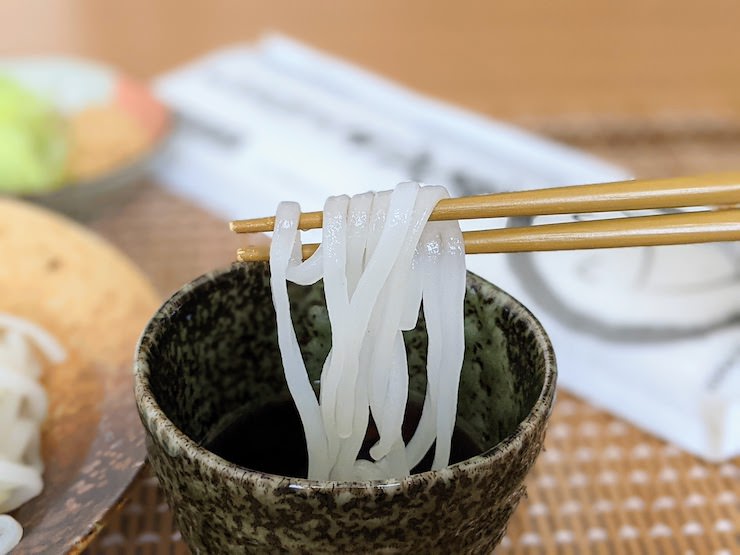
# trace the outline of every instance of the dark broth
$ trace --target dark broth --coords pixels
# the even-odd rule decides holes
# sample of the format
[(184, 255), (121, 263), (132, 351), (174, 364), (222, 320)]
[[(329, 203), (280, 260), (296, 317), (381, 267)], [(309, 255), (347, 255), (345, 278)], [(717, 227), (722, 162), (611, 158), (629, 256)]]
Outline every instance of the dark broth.
[[(305, 440), (299, 416), (291, 399), (264, 404), (258, 411), (234, 415), (229, 425), (204, 442), (204, 447), (223, 458), (242, 467), (271, 474), (293, 477), (305, 477), (307, 473), (307, 454)], [(450, 464), (460, 462), (481, 453), (482, 449), (457, 425), (453, 433)], [(412, 401), (407, 406), (403, 428), (403, 437), (406, 442), (410, 439), (421, 415), (421, 403)], [(359, 458), (369, 459), (369, 449), (378, 439), (377, 429), (371, 420)], [(413, 469), (412, 473), (422, 472), (430, 469), (433, 457), (434, 446), (423, 460)]]

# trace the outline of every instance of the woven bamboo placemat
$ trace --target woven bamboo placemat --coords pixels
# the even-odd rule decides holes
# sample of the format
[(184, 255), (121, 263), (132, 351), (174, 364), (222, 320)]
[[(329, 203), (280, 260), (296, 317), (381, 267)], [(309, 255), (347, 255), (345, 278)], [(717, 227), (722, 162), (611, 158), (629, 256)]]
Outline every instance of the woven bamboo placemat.
[[(527, 482), (528, 495), (519, 506), (496, 554), (639, 554), (728, 555), (740, 552), (740, 457), (720, 465), (707, 464), (570, 395), (561, 391), (552, 418), (544, 450)], [(633, 169), (636, 175), (644, 177), (737, 169), (740, 165), (740, 124), (710, 117), (685, 118), (667, 117), (648, 121), (573, 119), (544, 122), (522, 122), (531, 128)], [(232, 261), (237, 242), (224, 223), (191, 204), (150, 184), (128, 204), (92, 226), (121, 248), (141, 266), (164, 296), (201, 273)], [(136, 555), (184, 554), (189, 553), (173, 524), (171, 513), (153, 476), (146, 470), (128, 492), (129, 501), (87, 550), (88, 555)]]

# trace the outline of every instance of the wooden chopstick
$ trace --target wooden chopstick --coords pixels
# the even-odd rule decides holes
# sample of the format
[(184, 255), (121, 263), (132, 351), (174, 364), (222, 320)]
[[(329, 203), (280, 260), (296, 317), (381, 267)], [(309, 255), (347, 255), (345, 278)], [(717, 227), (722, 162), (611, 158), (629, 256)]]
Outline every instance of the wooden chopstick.
[[(463, 236), (466, 254), (543, 251), (668, 245), (740, 240), (740, 209), (728, 209), (649, 216), (595, 220), (569, 223), (547, 224), (536, 226), (465, 232)], [(238, 249), (237, 256), (240, 261), (269, 260), (269, 244)], [(305, 244), (302, 251), (303, 259), (308, 258), (318, 248), (318, 244)]]
[[(609, 183), (563, 187), (445, 199), (438, 203), (431, 215), (430, 220), (442, 220), (585, 213), (683, 207), (729, 205), (740, 204), (740, 172), (729, 172), (676, 178), (625, 181)], [(229, 228), (236, 233), (247, 233), (273, 231), (274, 225), (274, 216), (254, 219), (232, 221)], [(322, 227), (322, 212), (310, 212), (300, 215), (299, 229), (304, 230)]]

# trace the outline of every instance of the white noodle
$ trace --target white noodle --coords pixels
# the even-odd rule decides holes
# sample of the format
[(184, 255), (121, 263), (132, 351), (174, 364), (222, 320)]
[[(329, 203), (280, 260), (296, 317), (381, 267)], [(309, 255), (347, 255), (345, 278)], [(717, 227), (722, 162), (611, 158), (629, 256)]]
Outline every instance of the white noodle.
[(371, 456), (377, 460), (389, 453), (391, 448), (401, 437), (401, 431), (408, 390), (408, 374), (404, 343), (400, 330), (402, 326), (401, 320), (406, 308), (404, 300), (411, 272), (411, 262), (424, 227), (434, 206), (444, 195), (444, 189), (437, 187), (426, 187), (418, 192), (411, 218), (409, 230), (403, 238), (401, 249), (395, 265), (386, 285), (385, 296), (385, 310), (381, 327), (381, 331), (376, 340), (381, 347), (375, 349), (373, 356), (370, 406), (380, 433), (380, 440), (371, 450)]
[(12, 370), (7, 367), (0, 367), (0, 390), (4, 398), (8, 396), (8, 402), (12, 402), (11, 399), (20, 400), (23, 406), (19, 406), (17, 413), (19, 417), (22, 416), (40, 422), (45, 418), (47, 410), (47, 399), (46, 394), (42, 386), (32, 378), (22, 373)]
[(371, 455), (376, 461), (389, 453), (392, 447), (401, 436), (401, 428), (407, 400), (408, 388), (408, 371), (404, 341), (401, 332), (397, 330), (392, 345), (385, 367), (373, 367), (374, 376), (382, 375), (385, 370), (383, 389), (377, 393), (382, 400), (380, 404), (382, 413), (373, 414), (380, 434), (380, 439), (370, 450)]
[[(402, 305), (399, 295), (404, 286), (405, 275), (403, 271), (415, 245), (409, 245), (416, 230), (413, 209), (419, 189), (417, 183), (402, 183), (392, 192), (382, 228), (378, 225), (383, 218), (382, 212), (372, 219), (378, 224), (368, 240), (368, 244), (375, 246), (352, 299), (352, 304), (363, 316), (357, 322), (359, 333), (357, 337), (361, 342), (366, 326), (370, 326), (371, 332), (366, 338), (377, 345), (369, 351), (371, 359), (368, 380), (370, 406), (382, 438), (384, 426), (388, 422), (376, 416), (382, 414), (389, 381), (395, 335)], [(356, 386), (356, 374), (350, 367), (344, 374), (344, 385), (339, 394), (347, 397)], [(349, 411), (337, 415), (340, 423), (349, 417)], [(374, 321), (369, 322), (364, 317), (370, 313)], [(378, 204), (379, 210), (385, 210), (384, 204)], [(386, 452), (390, 442), (386, 441)], [(359, 352), (358, 345), (353, 352)]]
[[(370, 220), (374, 196), (371, 192), (353, 196), (349, 203), (348, 218), (346, 271), (348, 296), (353, 295), (364, 267), (364, 256), (370, 229)], [(353, 402), (354, 412), (350, 422), (351, 426), (344, 427), (336, 463), (330, 474), (333, 479), (348, 480), (356, 477), (357, 472), (354, 468), (358, 452), (362, 444), (369, 419), (369, 414), (367, 410), (367, 391), (364, 380), (360, 378), (356, 384)], [(364, 359), (361, 354), (356, 363), (360, 365), (358, 375), (362, 376), (364, 371), (362, 367)], [(342, 382), (340, 378), (340, 388)]]
[(10, 552), (21, 540), (23, 531), (19, 523), (9, 516), (5, 515), (0, 515), (0, 555), (4, 555)]
[(0, 460), (0, 490), (4, 492), (4, 498), (0, 503), (0, 513), (8, 512), (13, 510), (40, 493), (43, 485), (41, 475), (41, 473), (29, 465), (5, 460)]
[(418, 260), (422, 276), (423, 308), (428, 337), (427, 360), (427, 388), (421, 416), (415, 432), (407, 446), (408, 457), (412, 466), (418, 464), (434, 443), (436, 436), (437, 406), (439, 398), (439, 378), (441, 370), (444, 336), (443, 329), (443, 316), (438, 302), (433, 302), (442, 294), (438, 277), (441, 276), (440, 259), (442, 248), (438, 225), (433, 222), (428, 225), (421, 242)]
[(402, 300), (404, 304), (399, 327), (403, 331), (413, 330), (417, 323), (422, 300), (422, 277), (420, 259), (418, 251), (412, 259), (409, 277), (405, 294)]
[(47, 414), (47, 395), (37, 380), (41, 372), (41, 364), (31, 347), (31, 341), (50, 362), (59, 363), (65, 358), (64, 350), (54, 338), (36, 324), (12, 315), (0, 314), (0, 328), (4, 329), (0, 342), (0, 555), (9, 552), (22, 538), (22, 527), (9, 516), (1, 514), (13, 510), (40, 493), (43, 486), (42, 478), (43, 464), (40, 451), (40, 427)]
[(364, 256), (370, 228), (370, 219), (374, 195), (370, 193), (363, 193), (351, 198), (349, 206), (347, 248), (347, 284), (349, 296), (353, 295), (364, 267)]
[[(408, 183), (402, 183), (391, 194), (384, 223), (377, 242), (373, 241), (373, 233), (367, 242), (375, 242), (376, 247), (366, 264), (351, 300), (352, 321), (347, 323), (349, 328), (345, 345), (349, 363), (342, 373), (342, 384), (337, 392), (338, 402), (337, 420), (344, 428), (339, 432), (346, 437), (351, 432), (348, 425), (354, 413), (352, 404), (348, 401), (352, 399), (356, 385), (359, 366), (359, 354), (371, 316), (403, 245), (399, 238), (406, 235), (410, 226), (409, 215), (413, 208), (419, 185)], [(369, 394), (371, 407), (379, 404), (373, 394), (373, 386), (376, 381), (371, 371), (375, 366), (374, 360), (381, 349), (376, 348), (371, 351), (372, 357)], [(379, 328), (384, 329), (385, 324)]]
[[(347, 353), (347, 335), (350, 331), (342, 324), (348, 321), (349, 313), (349, 298), (347, 286), (347, 213), (350, 199), (346, 196), (329, 197), (325, 203), (322, 241), (323, 251), (325, 297), (331, 328), (332, 347), (322, 370), (320, 398), (322, 415), (328, 443), (329, 457), (334, 461), (340, 449), (340, 438), (347, 438), (351, 432), (342, 432), (336, 417), (336, 406), (342, 399), (337, 396), (337, 389), (345, 366), (353, 363), (352, 356)], [(344, 401), (352, 406), (354, 399)], [(351, 421), (343, 429), (351, 428)]]
[[(306, 262), (300, 262), (300, 240), (296, 225), (300, 210), (295, 203), (282, 203), (278, 209), (270, 257), (271, 281), (278, 326), (278, 336), (287, 382), (303, 423), (309, 457), (309, 478), (342, 480), (399, 478), (408, 475), (436, 441), (434, 469), (448, 464), (457, 403), (457, 390), (464, 346), (462, 308), (465, 285), (464, 253), (458, 223), (442, 222), (426, 224), (434, 205), (448, 194), (441, 187), (420, 187), (415, 183), (401, 183), (394, 191), (328, 199), (325, 205), (322, 245)], [(323, 365), (318, 401), (310, 385), (290, 317), (286, 279), (305, 286), (322, 278), (331, 327), (332, 347)], [(422, 302), (429, 336), (427, 359), (427, 389), (420, 422), (408, 446), (403, 444), (402, 427), (408, 397), (409, 377), (402, 331), (415, 328)], [(370, 449), (371, 460), (357, 460), (372, 415), (380, 438)]]
[(281, 203), (278, 207), (270, 254), (271, 287), (277, 320), (278, 341), (288, 387), (295, 403), (303, 424), (309, 459), (308, 478), (321, 479), (323, 470), (328, 466), (327, 442), (318, 402), (309, 380), (292, 323), (287, 289), (286, 274), (288, 266), (295, 253), (294, 245), (297, 239), (297, 224), (301, 208), (295, 203)]
[(380, 238), (389, 208), (392, 191), (375, 192), (371, 207), (371, 213), (369, 225), (370, 227), (366, 243), (366, 250), (364, 256), (364, 268), (367, 264), (374, 253), (378, 242)]
[[(455, 420), (460, 374), (464, 356), (463, 304), (465, 292), (465, 278), (461, 280), (446, 280), (440, 296), (443, 319), (443, 333), (445, 341), (440, 369), (438, 390), (436, 448), (432, 469), (440, 469), (447, 465), (449, 460), (451, 443)], [(464, 247), (458, 224), (440, 221), (444, 250), (440, 258), (440, 270), (438, 274), (439, 278), (450, 275), (465, 275)]]
[(286, 276), (288, 280), (299, 285), (311, 285), (320, 280), (323, 274), (323, 250), (320, 245), (315, 253), (308, 259), (302, 263), (289, 266), (287, 272)]
[(0, 313), (0, 327), (27, 337), (34, 342), (48, 360), (52, 363), (61, 363), (66, 357), (65, 350), (51, 335), (38, 325), (22, 318), (7, 314)]

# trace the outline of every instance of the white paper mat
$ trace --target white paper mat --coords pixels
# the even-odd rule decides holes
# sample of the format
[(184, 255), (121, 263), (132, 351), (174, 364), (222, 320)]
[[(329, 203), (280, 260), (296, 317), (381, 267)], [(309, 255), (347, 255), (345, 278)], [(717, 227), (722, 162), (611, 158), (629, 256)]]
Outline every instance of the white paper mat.
[[(320, 209), (327, 195), (389, 188), (408, 179), (445, 185), (454, 196), (496, 191), (625, 179), (629, 173), (585, 154), (478, 115), (426, 98), (360, 69), (282, 37), (272, 36), (256, 44), (220, 51), (161, 77), (154, 85), (159, 96), (179, 113), (180, 127), (169, 153), (157, 169), (160, 180), (174, 191), (196, 201), (227, 220), (273, 214), (279, 200), (298, 200), (305, 211)], [(740, 453), (740, 257), (736, 244), (510, 255), (468, 256), (468, 267), (514, 294), (541, 319), (554, 342), (560, 370), (560, 385), (705, 458), (717, 460)], [(505, 223), (481, 222), (488, 227)]]

